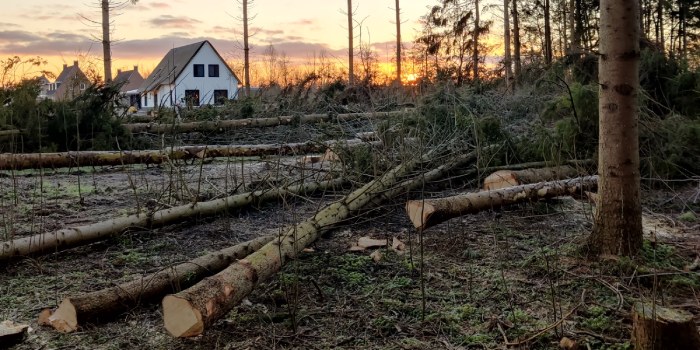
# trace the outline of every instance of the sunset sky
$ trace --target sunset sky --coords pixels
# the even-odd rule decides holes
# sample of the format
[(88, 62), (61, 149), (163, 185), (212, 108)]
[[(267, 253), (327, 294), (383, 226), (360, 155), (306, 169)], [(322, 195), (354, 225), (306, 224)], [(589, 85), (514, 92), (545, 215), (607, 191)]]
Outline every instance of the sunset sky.
[[(211, 41), (226, 59), (242, 57), (242, 41), (241, 4), (235, 0), (141, 0), (135, 5), (129, 5), (118, 11), (120, 15), (114, 18), (113, 47), (114, 69), (123, 69), (138, 65), (142, 71), (150, 71), (170, 48), (206, 39)], [(97, 58), (101, 57), (101, 45), (96, 38), (100, 36), (100, 27), (86, 19), (100, 21), (99, 2), (95, 0), (75, 0), (58, 2), (54, 0), (5, 0), (0, 2), (0, 60), (13, 56), (39, 56), (49, 61), (47, 70), (59, 72), (64, 62), (70, 64), (81, 55), (89, 55)], [(250, 6), (252, 43), (253, 54), (260, 54), (271, 43), (278, 52), (283, 52), (293, 60), (306, 60), (323, 52), (343, 63), (347, 50), (347, 19), (344, 13), (347, 2), (343, 0), (254, 0)], [(363, 22), (363, 39), (372, 43), (383, 60), (395, 49), (394, 0), (354, 0), (355, 19)], [(420, 27), (418, 20), (436, 0), (403, 0), (401, 3), (404, 43), (412, 41)]]

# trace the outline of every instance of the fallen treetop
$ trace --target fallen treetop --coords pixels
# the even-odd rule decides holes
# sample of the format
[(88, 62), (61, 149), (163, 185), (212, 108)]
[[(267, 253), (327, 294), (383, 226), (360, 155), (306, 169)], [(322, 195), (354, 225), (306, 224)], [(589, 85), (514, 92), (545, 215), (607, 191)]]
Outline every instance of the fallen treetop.
[(161, 164), (171, 160), (186, 160), (208, 158), (242, 157), (303, 154), (324, 152), (327, 148), (338, 147), (355, 147), (367, 144), (380, 145), (382, 141), (367, 141), (358, 138), (340, 141), (312, 142), (280, 144), (236, 145), (187, 146), (168, 148), (161, 150), (119, 151), (92, 151), (45, 153), (32, 153), (18, 154), (6, 153), (0, 154), (0, 170), (12, 170), (35, 169), (43, 168), (48, 169), (84, 166), (114, 166), (134, 164)]
[(272, 118), (257, 118), (226, 120), (194, 122), (174, 123), (167, 124), (147, 123), (123, 124), (126, 129), (133, 133), (147, 132), (160, 134), (169, 133), (208, 132), (231, 130), (250, 127), (269, 127), (281, 125), (317, 123), (323, 122), (340, 121), (347, 121), (361, 119), (376, 119), (389, 118), (404, 115), (412, 112), (409, 110), (404, 111), (382, 112), (353, 113), (341, 114), (334, 115), (332, 114), (314, 114), (297, 117), (293, 116), (283, 116)]
[[(269, 243), (259, 250), (215, 275), (207, 278), (183, 292), (166, 296), (163, 300), (163, 318), (166, 329), (172, 335), (178, 337), (189, 337), (199, 335), (216, 320), (226, 314), (256, 287), (262, 281), (266, 280), (280, 270), (287, 260), (295, 258), (304, 248), (319, 237), (321, 233), (346, 220), (359, 211), (402, 192), (417, 187), (436, 176), (440, 176), (450, 169), (444, 163), (439, 171), (418, 174), (407, 180), (401, 180), (418, 167), (433, 160), (434, 153), (431, 152), (417, 159), (398, 166), (341, 199), (324, 207), (313, 216), (286, 230), (285, 234)], [(456, 161), (448, 162), (449, 166), (459, 166), (474, 158), (474, 154), (458, 156)]]
[(272, 240), (274, 236), (265, 236), (214, 252), (202, 256), (175, 266), (166, 268), (156, 273), (100, 290), (74, 297), (65, 298), (61, 303), (56, 311), (47, 318), (45, 323), (62, 332), (72, 332), (77, 330), (78, 326), (90, 321), (103, 321), (119, 314), (125, 312), (141, 303), (150, 302), (168, 293), (176, 292), (194, 284), (203, 278), (214, 274), (222, 270), (234, 262), (254, 252)]
[(413, 200), (406, 203), (407, 214), (415, 228), (423, 230), (458, 216), (501, 207), (506, 205), (524, 202), (531, 200), (542, 199), (574, 194), (581, 194), (585, 191), (593, 191), (597, 186), (598, 176), (588, 176), (578, 178), (508, 187), (495, 190), (470, 193), (444, 198)]
[(276, 199), (289, 194), (301, 194), (340, 187), (345, 183), (346, 179), (335, 179), (322, 182), (308, 181), (298, 185), (256, 191), (234, 195), (215, 200), (184, 205), (156, 211), (151, 213), (142, 213), (108, 220), (86, 225), (63, 229), (52, 232), (39, 234), (10, 241), (0, 242), (0, 261), (28, 255), (54, 252), (89, 243), (120, 233), (130, 228), (140, 228), (157, 227), (177, 222), (181, 222), (194, 217), (202, 217), (215, 215), (229, 210)]

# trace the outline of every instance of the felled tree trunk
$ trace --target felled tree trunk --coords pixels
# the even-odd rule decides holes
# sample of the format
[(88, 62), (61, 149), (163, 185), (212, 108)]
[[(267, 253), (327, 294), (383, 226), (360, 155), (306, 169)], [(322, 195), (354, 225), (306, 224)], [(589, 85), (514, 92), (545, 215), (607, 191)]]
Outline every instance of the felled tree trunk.
[(300, 185), (249, 192), (215, 200), (179, 206), (150, 213), (136, 214), (87, 225), (63, 229), (58, 231), (26, 237), (0, 243), (0, 261), (28, 255), (53, 252), (93, 242), (122, 232), (130, 228), (157, 227), (187, 220), (196, 217), (212, 216), (226, 211), (276, 199), (282, 196), (292, 194), (302, 194), (341, 186), (347, 181), (341, 178), (328, 181), (320, 182), (306, 182)]
[(139, 123), (133, 124), (122, 124), (126, 129), (133, 133), (147, 132), (160, 134), (173, 133), (206, 132), (217, 132), (252, 127), (270, 127), (282, 125), (299, 124), (306, 124), (335, 121), (348, 121), (360, 119), (376, 119), (389, 118), (404, 115), (411, 112), (403, 111), (395, 111), (393, 112), (379, 112), (357, 113), (339, 114), (334, 116), (330, 114), (317, 114), (305, 115), (300, 117), (290, 116), (283, 116), (272, 118), (256, 118), (228, 120), (193, 122), (166, 124)]
[(663, 349), (686, 350), (693, 350), (700, 349), (700, 335), (693, 319), (693, 315), (686, 311), (667, 308), (649, 303), (635, 303), (632, 312), (633, 319), (632, 342), (636, 350), (654, 350)]
[(206, 276), (210, 276), (222, 270), (234, 262), (254, 252), (272, 240), (273, 236), (262, 237), (214, 252), (207, 254), (192, 260), (160, 271), (156, 273), (114, 286), (75, 297), (71, 297), (64, 299), (57, 309), (45, 322), (60, 332), (73, 332), (81, 325), (93, 321), (104, 321), (128, 310), (142, 303), (150, 302), (166, 294), (179, 291), (196, 283)]
[(492, 190), (526, 184), (550, 181), (571, 178), (579, 175), (579, 172), (571, 166), (565, 165), (565, 166), (541, 168), (535, 168), (520, 170), (501, 170), (497, 171), (485, 178), (483, 186), (484, 190)]
[(4, 321), (0, 323), (0, 349), (4, 349), (6, 346), (9, 347), (18, 343), (22, 341), (25, 337), (29, 328), (29, 325), (19, 325), (14, 323), (10, 321)]
[(172, 335), (178, 337), (189, 337), (199, 335), (216, 320), (226, 314), (246, 296), (262, 281), (266, 280), (280, 270), (287, 260), (295, 258), (300, 251), (318, 238), (321, 233), (367, 207), (416, 187), (425, 182), (445, 174), (449, 166), (458, 166), (474, 158), (473, 154), (457, 157), (460, 161), (452, 161), (433, 171), (415, 176), (411, 179), (401, 180), (419, 165), (432, 159), (433, 154), (429, 153), (417, 160), (400, 165), (360, 188), (352, 192), (342, 199), (326, 206), (314, 215), (295, 226), (288, 228), (285, 234), (239, 262), (233, 264), (221, 272), (205, 279), (189, 289), (173, 295), (166, 296), (163, 300), (163, 316), (166, 329)]
[(51, 153), (0, 154), (0, 170), (21, 170), (26, 169), (75, 167), (80, 166), (115, 166), (133, 164), (160, 164), (169, 160), (184, 160), (208, 158), (243, 157), (302, 154), (324, 152), (327, 148), (341, 146), (350, 148), (369, 144), (382, 144), (377, 141), (366, 141), (362, 139), (352, 139), (341, 141), (329, 141), (321, 143), (312, 142), (281, 144), (192, 146), (169, 148), (165, 150), (122, 151), (90, 151)]
[(589, 176), (580, 178), (531, 184), (504, 188), (497, 190), (476, 192), (444, 198), (416, 200), (408, 201), (406, 205), (406, 211), (415, 228), (423, 230), (455, 217), (490, 209), (498, 208), (503, 206), (527, 201), (580, 193), (594, 189), (597, 185), (597, 176)]

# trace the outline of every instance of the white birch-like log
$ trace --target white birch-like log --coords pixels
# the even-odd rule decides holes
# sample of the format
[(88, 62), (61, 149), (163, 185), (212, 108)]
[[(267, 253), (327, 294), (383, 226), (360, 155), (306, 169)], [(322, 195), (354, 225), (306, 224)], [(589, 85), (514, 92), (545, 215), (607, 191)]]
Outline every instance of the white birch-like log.
[(383, 119), (401, 116), (411, 113), (411, 109), (404, 111), (382, 112), (351, 113), (341, 114), (334, 115), (330, 114), (311, 114), (298, 117), (292, 116), (283, 116), (271, 118), (256, 118), (212, 121), (190, 122), (165, 124), (147, 123), (123, 124), (126, 129), (132, 133), (139, 133), (144, 132), (160, 134), (175, 133), (204, 132), (217, 132), (252, 127), (270, 127), (282, 125), (299, 124), (307, 124), (337, 121), (349, 121), (361, 119)]
[(254, 252), (272, 240), (275, 236), (265, 236), (222, 249), (143, 277), (136, 278), (128, 282), (77, 296), (65, 298), (54, 312), (44, 322), (60, 332), (73, 332), (87, 322), (98, 322), (108, 320), (141, 304), (148, 303), (158, 299), (169, 293), (177, 292), (196, 283), (205, 277), (210, 276), (222, 270), (234, 262)]
[(431, 171), (408, 176), (419, 166), (434, 160), (434, 152), (430, 152), (416, 160), (399, 165), (378, 178), (349, 194), (342, 199), (326, 206), (311, 217), (294, 226), (289, 227), (284, 234), (251, 255), (213, 276), (206, 278), (191, 288), (176, 294), (166, 296), (163, 300), (163, 317), (166, 330), (175, 337), (192, 337), (200, 334), (216, 320), (225, 315), (257, 286), (261, 282), (273, 276), (289, 259), (293, 259), (307, 246), (318, 238), (321, 233), (346, 220), (363, 209), (375, 205), (444, 175), (447, 171), (474, 159), (474, 153), (465, 154), (455, 157), (438, 168)]
[(293, 194), (304, 194), (322, 190), (341, 187), (347, 180), (341, 179), (334, 179), (329, 181), (319, 182), (314, 181), (292, 186), (262, 190), (234, 195), (211, 201), (199, 202), (156, 211), (152, 213), (141, 213), (117, 218), (86, 225), (62, 229), (57, 231), (20, 238), (10, 241), (0, 242), (0, 261), (23, 256), (54, 252), (97, 241), (120, 233), (130, 228), (157, 227), (178, 222), (182, 222), (197, 217), (204, 217), (216, 215), (230, 210), (277, 199), (283, 196)]
[(415, 200), (407, 201), (406, 206), (407, 214), (415, 228), (423, 230), (453, 218), (486, 210), (499, 208), (506, 205), (520, 203), (532, 200), (536, 200), (576, 194), (583, 194), (583, 191), (593, 191), (597, 185), (598, 176), (587, 176), (578, 178), (508, 187), (492, 191), (483, 191), (442, 198)]

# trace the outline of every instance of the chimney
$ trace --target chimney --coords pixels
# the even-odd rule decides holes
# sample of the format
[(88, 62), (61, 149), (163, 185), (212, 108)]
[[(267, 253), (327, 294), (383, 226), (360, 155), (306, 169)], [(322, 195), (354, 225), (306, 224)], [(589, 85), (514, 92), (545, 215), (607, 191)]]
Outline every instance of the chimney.
[(122, 73), (122, 70), (120, 69), (117, 70), (118, 75)]
[(63, 66), (64, 71), (66, 68), (67, 70), (68, 65), (64, 63)]
[(76, 59), (73, 63), (73, 65), (77, 67), (78, 66), (78, 62)]
[(136, 65), (134, 65), (134, 71), (138, 72), (138, 66)]

